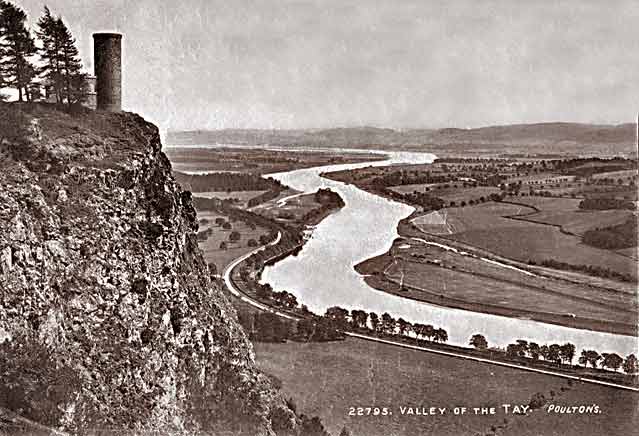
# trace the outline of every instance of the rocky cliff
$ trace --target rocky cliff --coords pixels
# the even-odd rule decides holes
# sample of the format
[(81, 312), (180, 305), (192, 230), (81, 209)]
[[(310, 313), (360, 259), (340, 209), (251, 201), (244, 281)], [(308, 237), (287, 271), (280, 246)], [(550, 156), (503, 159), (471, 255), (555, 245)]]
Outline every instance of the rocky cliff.
[(162, 434), (233, 434), (260, 435), (275, 434), (273, 428), (294, 430), (299, 421), (255, 366), (251, 346), (237, 322), (235, 311), (216, 284), (212, 283), (196, 242), (197, 220), (189, 192), (183, 192), (173, 179), (170, 163), (162, 152), (158, 129), (135, 114), (88, 112), (71, 116), (43, 105), (34, 107), (0, 104), (0, 380), (0, 406), (41, 424), (72, 433), (107, 434), (142, 433), (156, 429)]

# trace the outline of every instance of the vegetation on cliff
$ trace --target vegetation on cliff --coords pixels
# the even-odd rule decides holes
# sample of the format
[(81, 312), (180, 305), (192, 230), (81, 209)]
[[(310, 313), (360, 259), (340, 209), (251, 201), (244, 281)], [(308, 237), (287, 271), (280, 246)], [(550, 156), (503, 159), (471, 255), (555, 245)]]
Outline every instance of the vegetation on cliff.
[(208, 269), (197, 246), (198, 223), (189, 192), (182, 191), (171, 174), (170, 163), (162, 152), (157, 128), (134, 114), (90, 112), (71, 116), (44, 105), (0, 104), (0, 344), (0, 405), (50, 427), (82, 433), (95, 429), (156, 430), (164, 433), (273, 435), (277, 427), (296, 435), (304, 424), (280, 397), (267, 378), (255, 368), (251, 346), (238, 323), (235, 312), (217, 284), (210, 281)]

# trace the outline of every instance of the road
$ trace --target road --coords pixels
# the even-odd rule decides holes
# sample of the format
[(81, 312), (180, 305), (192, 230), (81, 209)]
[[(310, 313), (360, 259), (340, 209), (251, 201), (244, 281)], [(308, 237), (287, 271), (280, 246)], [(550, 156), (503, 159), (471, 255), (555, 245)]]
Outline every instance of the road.
[(265, 249), (266, 247), (275, 245), (281, 241), (281, 232), (278, 231), (276, 239), (268, 244), (260, 247), (247, 253), (231, 262), (225, 269), (222, 276), (228, 290), (235, 296), (246, 303), (261, 310), (271, 312), (283, 318), (296, 321), (298, 318), (289, 315), (275, 310), (270, 307), (259, 302), (247, 296), (236, 288), (231, 278), (233, 269), (242, 262), (254, 254)]
[[(621, 389), (639, 392), (639, 388), (594, 379), (586, 378), (554, 371), (535, 368), (473, 356), (421, 346), (414, 345), (351, 332), (344, 332), (345, 336), (411, 349), (479, 362), (544, 374), (582, 382), (596, 384)], [(233, 295), (248, 304), (261, 310), (271, 312), (283, 318), (296, 321), (298, 318), (276, 310), (253, 299), (247, 296), (237, 289), (231, 280), (232, 270), (243, 261), (255, 253), (265, 249), (266, 247), (279, 243), (282, 234), (278, 232), (276, 239), (272, 242), (256, 249), (236, 259), (227, 266), (223, 274), (223, 278), (227, 288)]]

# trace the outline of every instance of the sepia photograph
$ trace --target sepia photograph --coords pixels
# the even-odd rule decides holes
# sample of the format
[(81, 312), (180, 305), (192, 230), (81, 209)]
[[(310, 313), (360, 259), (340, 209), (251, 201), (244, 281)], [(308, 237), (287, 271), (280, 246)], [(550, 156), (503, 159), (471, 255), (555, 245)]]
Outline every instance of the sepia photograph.
[(632, 436), (639, 430), (639, 197), (639, 3), (635, 0), (232, 0), (0, 0), (0, 436)]

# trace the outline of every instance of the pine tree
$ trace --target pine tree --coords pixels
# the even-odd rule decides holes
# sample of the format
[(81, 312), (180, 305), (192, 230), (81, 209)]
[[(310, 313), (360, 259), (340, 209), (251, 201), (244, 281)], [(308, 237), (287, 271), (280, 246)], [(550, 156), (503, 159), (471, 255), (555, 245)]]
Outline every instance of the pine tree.
[(87, 94), (87, 88), (86, 75), (81, 72), (82, 66), (75, 40), (62, 18), (53, 16), (46, 6), (43, 15), (38, 22), (38, 35), (43, 44), (40, 51), (44, 64), (41, 70), (49, 86), (54, 90), (57, 103), (65, 103), (70, 107), (75, 103), (83, 101)]
[(9, 2), (4, 1), (0, 3), (0, 74), (2, 75), (4, 84), (15, 88), (18, 92), (19, 101), (24, 101), (25, 96), (29, 100), (29, 93), (27, 89), (31, 86), (35, 77), (35, 68), (30, 59), (37, 51), (34, 40), (25, 24), (27, 16), (23, 10)]
[(62, 103), (62, 85), (63, 81), (60, 63), (61, 43), (60, 31), (58, 31), (57, 20), (51, 13), (48, 7), (45, 6), (43, 15), (37, 23), (38, 29), (36, 33), (42, 44), (40, 51), (40, 56), (44, 63), (41, 69), (41, 73), (44, 77), (48, 86), (52, 89), (55, 94), (57, 103)]
[(76, 45), (76, 41), (67, 27), (64, 23), (61, 18), (57, 18), (56, 24), (60, 33), (61, 50), (60, 65), (62, 73), (63, 84), (63, 95), (66, 99), (67, 104), (69, 108), (75, 103), (82, 101), (86, 95), (86, 77), (82, 72), (82, 65)]

